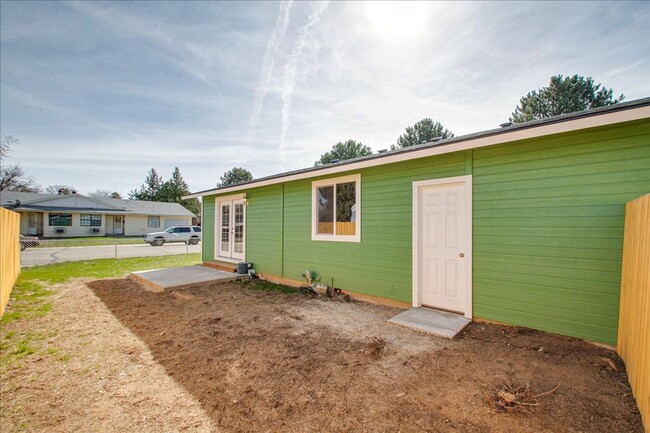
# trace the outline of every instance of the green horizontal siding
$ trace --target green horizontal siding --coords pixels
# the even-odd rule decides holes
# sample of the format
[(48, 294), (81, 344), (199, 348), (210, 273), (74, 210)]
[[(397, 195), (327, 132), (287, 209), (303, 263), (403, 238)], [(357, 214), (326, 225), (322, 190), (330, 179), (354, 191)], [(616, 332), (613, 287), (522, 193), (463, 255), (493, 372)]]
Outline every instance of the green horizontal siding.
[[(412, 296), (412, 183), (416, 181), (473, 174), (473, 309), (474, 316), (612, 344), (616, 343), (619, 290), (625, 203), (650, 191), (650, 121), (644, 120), (619, 125), (592, 129), (368, 168), (339, 175), (361, 173), (361, 243), (311, 241), (311, 184), (316, 178), (247, 190), (246, 258), (261, 272), (298, 280), (307, 269), (317, 272), (324, 279), (332, 278), (337, 288), (410, 303)], [(205, 202), (204, 257), (213, 257), (214, 198), (207, 197)]]
[(282, 276), (282, 193), (283, 185), (273, 185), (268, 187), (252, 189), (247, 192), (248, 205), (246, 209), (246, 260), (252, 262), (257, 272), (278, 276)]
[(311, 241), (311, 184), (314, 179), (285, 183), (285, 251), (284, 274), (287, 278), (300, 279), (305, 270), (314, 270), (324, 279), (333, 278), (336, 287), (356, 292), (410, 303), (412, 298), (411, 285), (412, 252), (411, 237), (412, 182), (420, 180), (465, 175), (465, 154), (457, 153), (437, 157), (370, 168), (361, 170), (361, 243)]
[(626, 124), (478, 149), (473, 152), (474, 212), (473, 306), (475, 316), (559, 333), (611, 344), (616, 342), (625, 203), (650, 191), (650, 124), (647, 120)]
[(203, 202), (203, 212), (201, 220), (202, 226), (202, 260), (205, 262), (214, 260), (215, 242), (215, 196), (207, 196), (202, 198)]

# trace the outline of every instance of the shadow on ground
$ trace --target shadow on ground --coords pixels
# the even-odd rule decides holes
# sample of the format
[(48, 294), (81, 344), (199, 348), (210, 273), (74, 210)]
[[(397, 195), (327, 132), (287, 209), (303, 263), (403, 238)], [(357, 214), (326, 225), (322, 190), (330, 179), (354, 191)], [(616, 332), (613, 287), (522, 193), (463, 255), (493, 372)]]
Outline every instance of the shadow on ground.
[[(499, 432), (538, 431), (643, 432), (620, 360), (612, 352), (589, 345), (581, 341), (523, 329), (473, 323), (456, 341), (432, 345), (432, 349), (411, 356), (393, 349), (381, 338), (353, 339), (345, 336), (327, 323), (316, 323), (300, 313), (301, 308), (318, 308), (322, 303), (299, 294), (255, 289), (254, 283), (233, 283), (199, 286), (171, 293), (149, 293), (131, 280), (95, 280), (87, 284), (121, 322), (147, 344), (156, 359), (175, 380), (194, 396), (223, 431), (247, 432), (268, 431), (298, 432), (331, 431), (378, 432), (382, 431), (423, 432)], [(529, 385), (534, 395), (561, 386), (530, 408), (532, 413), (501, 413), (485, 399), (497, 391), (495, 387), (507, 382)], [(616, 371), (603, 358), (611, 359)]]

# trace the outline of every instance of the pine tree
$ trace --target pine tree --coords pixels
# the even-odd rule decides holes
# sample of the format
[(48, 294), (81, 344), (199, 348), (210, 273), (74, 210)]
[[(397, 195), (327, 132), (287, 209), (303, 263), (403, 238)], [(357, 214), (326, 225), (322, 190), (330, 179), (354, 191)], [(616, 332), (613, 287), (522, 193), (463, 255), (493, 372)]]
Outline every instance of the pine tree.
[(172, 177), (162, 185), (159, 200), (167, 202), (179, 203), (196, 215), (199, 215), (200, 209), (198, 199), (194, 198), (194, 199), (183, 200), (182, 197), (191, 193), (188, 185), (184, 180), (178, 167), (175, 167)]
[(151, 168), (144, 182), (139, 189), (134, 190), (129, 193), (129, 199), (133, 200), (154, 201), (160, 201), (163, 182), (162, 177), (156, 172), (155, 168)]
[(217, 187), (222, 187), (234, 185), (251, 181), (254, 179), (250, 171), (240, 167), (234, 167), (234, 168), (225, 172), (223, 176), (221, 176), (220, 181), (217, 185)]
[(314, 166), (318, 166), (328, 164), (337, 159), (340, 161), (351, 159), (372, 154), (372, 149), (355, 140), (348, 140), (344, 142), (339, 142), (333, 146), (331, 150), (321, 155), (320, 159), (315, 162)]
[(624, 99), (623, 93), (616, 100), (613, 96), (613, 90), (594, 83), (593, 78), (575, 75), (570, 77), (565, 77), (558, 75), (551, 77), (549, 86), (541, 88), (536, 91), (532, 91), (522, 98), (512, 114), (510, 120), (515, 123), (521, 123), (529, 121), (542, 119), (554, 116), (571, 113), (618, 103)]
[(429, 142), (435, 138), (439, 137), (443, 139), (455, 137), (453, 133), (445, 128), (440, 122), (435, 122), (430, 118), (425, 118), (415, 124), (411, 127), (407, 127), (405, 133), (399, 136), (397, 140), (397, 144), (391, 146), (391, 150), (413, 146)]

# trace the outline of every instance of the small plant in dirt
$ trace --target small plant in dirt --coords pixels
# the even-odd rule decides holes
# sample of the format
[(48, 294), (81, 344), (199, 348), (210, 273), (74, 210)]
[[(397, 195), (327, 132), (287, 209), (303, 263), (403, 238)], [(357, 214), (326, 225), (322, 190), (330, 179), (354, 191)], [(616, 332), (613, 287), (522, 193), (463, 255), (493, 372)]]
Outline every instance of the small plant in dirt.
[(384, 350), (388, 344), (387, 341), (380, 337), (373, 337), (368, 345), (368, 352), (371, 358), (376, 359), (380, 359), (383, 355)]
[(485, 396), (486, 403), (493, 408), (495, 412), (506, 413), (512, 413), (531, 414), (541, 405), (540, 399), (549, 395), (556, 391), (559, 386), (559, 384), (552, 389), (548, 391), (533, 395), (528, 382), (518, 385), (514, 381), (510, 380), (494, 387), (492, 392)]
[(298, 288), (304, 293), (309, 295), (322, 296), (325, 298), (337, 301), (346, 302), (350, 302), (351, 300), (350, 296), (341, 291), (343, 290), (333, 287), (333, 277), (328, 278), (328, 283), (321, 282), (321, 277), (313, 271), (307, 270), (302, 275), (307, 282)]

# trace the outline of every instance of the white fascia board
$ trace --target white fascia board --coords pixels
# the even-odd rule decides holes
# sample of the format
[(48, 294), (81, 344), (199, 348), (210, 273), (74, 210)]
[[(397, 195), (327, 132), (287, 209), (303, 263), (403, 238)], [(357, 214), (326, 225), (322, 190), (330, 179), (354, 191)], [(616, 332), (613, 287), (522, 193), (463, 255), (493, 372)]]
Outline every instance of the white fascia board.
[(358, 170), (366, 168), (460, 151), (480, 148), (522, 140), (575, 131), (591, 128), (650, 118), (650, 105), (609, 112), (522, 128), (500, 133), (498, 131), (490, 135), (474, 137), (470, 137), (446, 145), (426, 147), (418, 150), (379, 157), (348, 164), (338, 165), (329, 168), (298, 173), (292, 175), (282, 176), (221, 189), (214, 189), (191, 194), (181, 198), (186, 199), (241, 191), (264, 186)]

